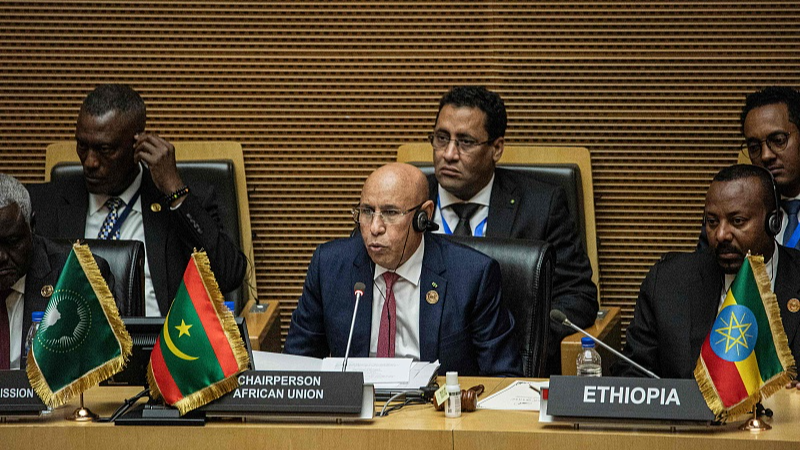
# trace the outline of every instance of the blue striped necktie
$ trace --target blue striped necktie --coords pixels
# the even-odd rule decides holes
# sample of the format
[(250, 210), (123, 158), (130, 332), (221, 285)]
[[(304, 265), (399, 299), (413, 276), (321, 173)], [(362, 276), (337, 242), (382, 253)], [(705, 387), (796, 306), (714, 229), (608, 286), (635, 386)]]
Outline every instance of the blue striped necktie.
[[(786, 211), (788, 218), (788, 223), (783, 238), (783, 244), (787, 245), (792, 238), (793, 235), (798, 226), (798, 211), (800, 211), (800, 200), (785, 200), (781, 201), (783, 209)], [(793, 247), (797, 247), (796, 243)]]

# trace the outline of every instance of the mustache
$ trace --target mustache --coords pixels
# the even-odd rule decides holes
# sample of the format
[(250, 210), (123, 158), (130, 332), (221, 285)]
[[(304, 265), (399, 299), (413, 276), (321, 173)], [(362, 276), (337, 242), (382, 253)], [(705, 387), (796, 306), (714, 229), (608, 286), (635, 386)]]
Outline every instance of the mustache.
[(739, 249), (728, 243), (720, 243), (715, 249), (714, 251), (717, 256), (727, 253), (732, 253), (744, 256), (744, 253)]

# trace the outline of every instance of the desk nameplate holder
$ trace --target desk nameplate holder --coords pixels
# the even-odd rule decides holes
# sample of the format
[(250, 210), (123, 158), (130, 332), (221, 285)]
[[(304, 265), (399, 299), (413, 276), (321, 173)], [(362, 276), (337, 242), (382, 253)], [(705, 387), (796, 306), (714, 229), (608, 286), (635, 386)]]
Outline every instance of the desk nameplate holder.
[(38, 416), (47, 409), (33, 389), (30, 384), (25, 370), (0, 370), (0, 417)]
[(713, 412), (709, 409), (695, 381), (691, 379), (670, 379), (554, 376), (550, 379), (545, 413), (553, 418), (553, 422), (568, 423), (577, 428), (582, 425), (616, 428), (663, 428), (672, 430), (683, 429), (709, 429), (715, 419)]
[(374, 390), (372, 385), (364, 385), (362, 372), (263, 371), (246, 371), (239, 375), (240, 387), (217, 400), (201, 408), (208, 417), (244, 417), (248, 419), (284, 421), (333, 421), (337, 422), (371, 420), (374, 416)]

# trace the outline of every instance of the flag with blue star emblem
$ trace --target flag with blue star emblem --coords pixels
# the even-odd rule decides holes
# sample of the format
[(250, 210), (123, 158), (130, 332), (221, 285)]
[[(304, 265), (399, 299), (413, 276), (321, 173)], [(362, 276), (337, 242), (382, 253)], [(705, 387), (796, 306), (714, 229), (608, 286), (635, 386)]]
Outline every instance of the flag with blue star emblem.
[(695, 377), (709, 407), (722, 421), (750, 411), (756, 403), (778, 391), (796, 374), (795, 362), (788, 345), (788, 340), (781, 321), (779, 306), (775, 295), (771, 290), (771, 285), (762, 256), (748, 255), (729, 289), (711, 329), (702, 346), (694, 373)]

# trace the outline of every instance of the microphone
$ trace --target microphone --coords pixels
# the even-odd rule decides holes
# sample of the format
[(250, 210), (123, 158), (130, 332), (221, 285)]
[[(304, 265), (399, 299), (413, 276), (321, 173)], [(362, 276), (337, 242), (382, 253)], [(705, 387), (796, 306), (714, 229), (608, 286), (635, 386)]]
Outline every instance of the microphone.
[(358, 282), (354, 284), (355, 305), (351, 323), (345, 355), (343, 361), (342, 372), (345, 372), (349, 355), (350, 348), (352, 339), (357, 312), (360, 298), (364, 295), (364, 291), (366, 287), (363, 282)]
[(595, 342), (610, 351), (615, 355), (633, 366), (648, 376), (655, 379), (660, 379), (660, 377), (645, 368), (631, 359), (627, 357), (600, 340), (588, 333), (584, 330), (570, 322), (566, 316), (562, 311), (556, 309), (550, 310), (550, 319), (558, 323), (571, 328), (591, 338)]

